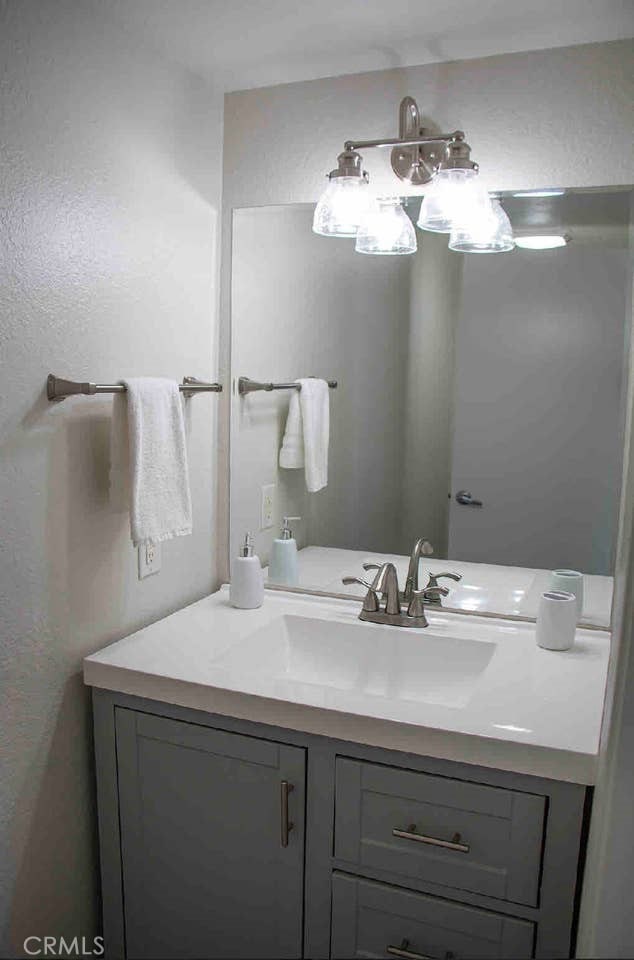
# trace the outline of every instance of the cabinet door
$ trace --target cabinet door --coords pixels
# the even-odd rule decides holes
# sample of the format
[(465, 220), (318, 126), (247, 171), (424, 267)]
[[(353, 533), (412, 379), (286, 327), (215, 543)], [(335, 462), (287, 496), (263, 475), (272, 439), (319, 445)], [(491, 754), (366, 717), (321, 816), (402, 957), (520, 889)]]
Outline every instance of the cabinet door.
[(404, 960), (484, 960), (490, 958), (528, 958), (533, 957), (534, 925), (527, 921), (388, 885), (336, 872), (333, 876), (332, 957), (337, 959), (398, 957)]
[[(305, 762), (305, 750), (120, 708), (116, 709), (116, 726), (125, 916), (126, 954), (128, 958), (283, 958), (302, 956)], [(292, 787), (285, 800), (285, 783)]]

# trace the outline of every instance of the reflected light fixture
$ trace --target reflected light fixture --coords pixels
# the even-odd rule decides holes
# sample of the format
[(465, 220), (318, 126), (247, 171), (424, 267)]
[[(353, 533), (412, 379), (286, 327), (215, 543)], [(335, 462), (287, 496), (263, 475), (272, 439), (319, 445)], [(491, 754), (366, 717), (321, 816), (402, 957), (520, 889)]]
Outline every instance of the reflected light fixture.
[(527, 235), (518, 237), (514, 240), (518, 247), (531, 250), (544, 250), (565, 247), (570, 241), (570, 235), (552, 234), (550, 235)]
[(417, 249), (415, 229), (398, 198), (379, 198), (370, 204), (357, 232), (355, 248), (357, 253), (380, 255), (401, 255), (415, 253)]
[[(415, 233), (400, 203), (396, 201), (369, 201), (368, 174), (362, 170), (360, 150), (391, 147), (391, 168), (399, 179), (417, 187), (428, 185), (417, 226), (428, 231), (450, 233), (458, 219), (462, 227), (471, 222), (471, 236), (476, 233), (500, 218), (478, 176), (478, 165), (470, 159), (470, 148), (462, 131), (433, 134), (422, 127), (419, 109), (413, 97), (404, 97), (399, 107), (399, 137), (361, 141), (347, 140), (338, 159), (338, 167), (328, 175), (328, 184), (316, 205), (312, 231), (324, 236), (357, 237), (355, 248), (358, 252), (393, 255), (412, 253), (416, 248)], [(498, 252), (512, 248), (512, 233), (506, 213), (500, 211), (506, 221), (485, 235), (498, 238), (487, 244), (483, 241), (477, 248), (479, 252)], [(499, 239), (504, 234), (504, 243)]]
[(465, 253), (494, 253), (513, 251), (515, 244), (511, 223), (499, 200), (487, 196), (488, 204), (473, 204), (466, 212), (465, 216), (458, 215), (452, 227), (449, 242), (449, 249)]

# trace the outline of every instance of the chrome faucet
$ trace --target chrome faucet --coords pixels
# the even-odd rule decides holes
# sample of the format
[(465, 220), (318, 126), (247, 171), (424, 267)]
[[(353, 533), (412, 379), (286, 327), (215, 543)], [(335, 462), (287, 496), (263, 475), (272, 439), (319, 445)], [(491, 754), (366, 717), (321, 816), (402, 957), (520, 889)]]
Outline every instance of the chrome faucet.
[[(381, 565), (367, 565), (366, 569), (378, 569), (372, 583), (361, 578), (352, 576), (343, 577), (342, 582), (346, 585), (358, 583), (367, 588), (367, 592), (362, 609), (362, 614), (368, 614), (397, 617), (401, 616), (401, 607), (397, 573), (394, 564), (388, 562)], [(385, 599), (384, 611), (380, 607), (380, 599)], [(362, 619), (370, 619), (370, 617), (361, 616)]]
[[(387, 562), (380, 566), (372, 583), (358, 577), (347, 576), (342, 579), (344, 585), (359, 583), (368, 589), (363, 604), (359, 619), (375, 623), (404, 627), (428, 627), (424, 606), (424, 602), (434, 602), (433, 598), (441, 595), (446, 596), (449, 592), (447, 588), (438, 585), (427, 587), (421, 590), (413, 590), (408, 602), (407, 612), (403, 613), (396, 569), (393, 563)], [(381, 610), (381, 599), (386, 602)], [(373, 570), (376, 565), (368, 565)]]

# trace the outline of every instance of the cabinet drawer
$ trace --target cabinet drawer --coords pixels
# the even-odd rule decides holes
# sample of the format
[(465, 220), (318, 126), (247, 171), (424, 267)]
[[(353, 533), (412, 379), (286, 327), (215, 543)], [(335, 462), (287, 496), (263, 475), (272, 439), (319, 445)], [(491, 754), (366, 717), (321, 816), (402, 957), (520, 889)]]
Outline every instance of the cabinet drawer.
[(533, 956), (534, 925), (529, 922), (341, 873), (333, 873), (333, 899), (331, 956), (339, 959), (360, 957), (369, 958), (401, 957), (405, 960), (431, 960), (435, 958), (510, 958), (522, 960)]
[(335, 857), (356, 866), (387, 871), (393, 874), (532, 906), (537, 905), (545, 811), (545, 797), (393, 768), (339, 757), (336, 763)]

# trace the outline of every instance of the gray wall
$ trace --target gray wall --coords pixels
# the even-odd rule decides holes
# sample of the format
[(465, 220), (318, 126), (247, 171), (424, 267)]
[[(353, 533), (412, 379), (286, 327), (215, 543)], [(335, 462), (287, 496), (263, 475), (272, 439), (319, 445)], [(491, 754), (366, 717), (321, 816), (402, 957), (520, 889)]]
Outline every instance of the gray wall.
[(108, 17), (124, 13), (121, 6), (95, 2), (11, 0), (0, 4), (0, 61), (2, 73), (2, 175), (0, 179), (0, 352), (0, 499), (3, 507), (0, 552), (0, 647), (2, 671), (0, 814), (2, 837), (0, 861), (1, 956), (15, 956), (26, 935), (91, 935), (97, 926), (98, 884), (88, 698), (79, 675), (83, 656), (211, 591), (216, 580), (215, 450), (216, 397), (198, 397), (190, 404), (189, 443), (195, 534), (164, 545), (162, 573), (139, 584), (126, 519), (111, 512), (107, 498), (109, 398), (80, 398), (49, 406), (42, 392), (47, 372), (108, 383), (127, 375), (199, 376), (207, 379), (215, 373), (217, 224), (219, 215), (222, 102), (212, 88), (147, 46), (143, 36)]

